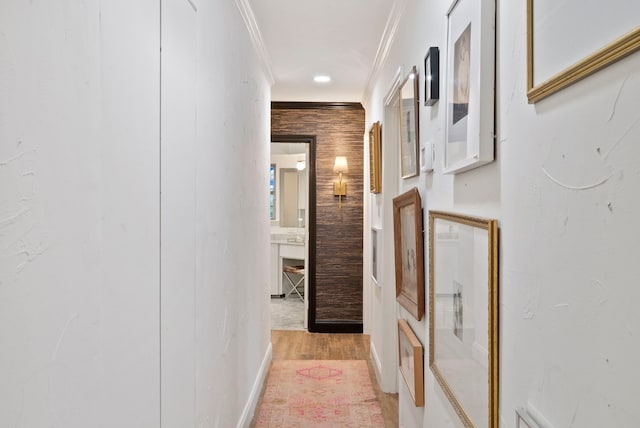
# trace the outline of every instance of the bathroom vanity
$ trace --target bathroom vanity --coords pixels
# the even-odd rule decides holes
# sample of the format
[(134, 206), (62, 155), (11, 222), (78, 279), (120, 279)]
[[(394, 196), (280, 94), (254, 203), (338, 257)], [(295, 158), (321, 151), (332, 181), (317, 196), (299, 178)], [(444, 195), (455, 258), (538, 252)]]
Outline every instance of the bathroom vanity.
[(284, 236), (272, 235), (271, 244), (270, 267), (270, 292), (272, 296), (280, 296), (284, 294), (283, 287), (283, 264), (284, 259), (289, 259), (298, 260), (300, 265), (305, 265), (306, 253), (304, 239), (303, 235)]

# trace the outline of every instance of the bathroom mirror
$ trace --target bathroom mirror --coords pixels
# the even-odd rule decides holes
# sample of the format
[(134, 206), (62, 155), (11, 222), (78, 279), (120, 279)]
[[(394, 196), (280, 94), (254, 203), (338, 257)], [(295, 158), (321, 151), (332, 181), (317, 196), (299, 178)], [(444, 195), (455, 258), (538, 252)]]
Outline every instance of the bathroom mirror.
[(306, 143), (279, 143), (271, 145), (271, 165), (274, 165), (275, 187), (274, 192), (276, 196), (270, 200), (270, 208), (275, 214), (274, 222), (281, 227), (305, 228), (308, 179)]

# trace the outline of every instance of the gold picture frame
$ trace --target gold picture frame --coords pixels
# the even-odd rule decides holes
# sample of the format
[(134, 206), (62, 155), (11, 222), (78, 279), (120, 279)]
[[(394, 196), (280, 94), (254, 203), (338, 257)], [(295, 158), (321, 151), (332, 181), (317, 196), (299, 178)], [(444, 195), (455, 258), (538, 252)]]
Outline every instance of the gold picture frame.
[(381, 125), (379, 121), (376, 121), (372, 126), (369, 132), (369, 161), (370, 183), (370, 192), (376, 194), (382, 192), (382, 179), (381, 174), (382, 170), (381, 149)]
[(393, 199), (394, 238), (395, 254), (396, 297), (398, 302), (414, 317), (419, 321), (423, 317), (425, 308), (424, 259), (423, 224), (420, 192), (415, 187)]
[(527, 97), (530, 104), (535, 103), (579, 81), (640, 49), (640, 25), (618, 38), (606, 44), (601, 48), (538, 84), (534, 83), (534, 14), (533, 9), (535, 0), (527, 0)]
[(498, 395), (499, 382), (498, 277), (498, 221), (435, 211), (429, 211), (429, 365), (438, 383), (465, 427), (469, 428), (482, 427), (499, 428)]
[(405, 319), (398, 319), (399, 369), (412, 397), (416, 407), (420, 407), (424, 406), (424, 348)]

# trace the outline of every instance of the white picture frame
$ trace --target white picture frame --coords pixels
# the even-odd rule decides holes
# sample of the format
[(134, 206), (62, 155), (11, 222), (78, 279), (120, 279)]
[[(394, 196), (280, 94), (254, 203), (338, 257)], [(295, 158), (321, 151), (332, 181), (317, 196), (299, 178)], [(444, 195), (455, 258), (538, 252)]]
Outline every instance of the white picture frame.
[(371, 227), (371, 278), (372, 284), (378, 287), (382, 287), (382, 230), (377, 227)]
[(495, 0), (455, 0), (447, 12), (447, 50), (445, 92), (445, 140), (443, 174), (455, 174), (479, 167), (494, 160), (494, 84), (495, 64)]
[(417, 68), (413, 66), (410, 72), (403, 82), (400, 88), (399, 117), (401, 166), (401, 178), (406, 179), (420, 175), (419, 174), (419, 89)]

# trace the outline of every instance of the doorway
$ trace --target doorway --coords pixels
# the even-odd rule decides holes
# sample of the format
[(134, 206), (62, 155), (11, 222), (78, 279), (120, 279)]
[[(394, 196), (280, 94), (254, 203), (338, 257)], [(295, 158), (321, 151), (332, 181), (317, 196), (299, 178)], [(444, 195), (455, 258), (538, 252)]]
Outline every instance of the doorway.
[(269, 199), (270, 203), (271, 238), (270, 280), (272, 329), (285, 330), (308, 330), (310, 308), (315, 282), (315, 230), (313, 226), (315, 222), (315, 138), (308, 136), (272, 136), (271, 143)]

